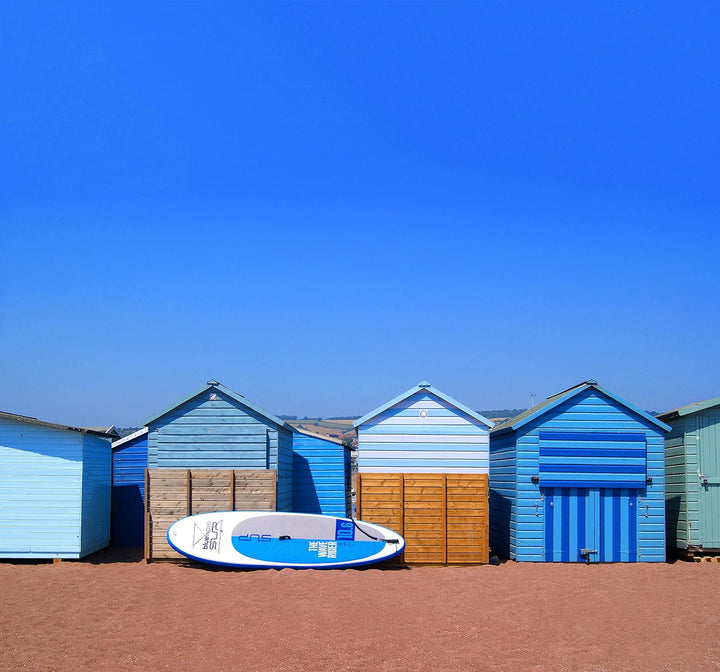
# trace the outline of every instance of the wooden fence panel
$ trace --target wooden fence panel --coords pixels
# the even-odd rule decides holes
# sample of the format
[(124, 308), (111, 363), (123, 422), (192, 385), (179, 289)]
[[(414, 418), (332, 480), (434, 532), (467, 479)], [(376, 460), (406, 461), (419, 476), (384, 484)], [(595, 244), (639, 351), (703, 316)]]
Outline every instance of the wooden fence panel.
[(488, 474), (369, 474), (360, 473), (358, 477), (358, 518), (385, 526), (403, 535), (406, 541), (404, 560), (410, 564), (480, 564), (489, 562), (488, 513)]
[(191, 469), (146, 469), (145, 560), (168, 559), (180, 559), (184, 557), (174, 551), (167, 542), (167, 530), (173, 522), (188, 515), (216, 511), (241, 510), (276, 510), (276, 470)]

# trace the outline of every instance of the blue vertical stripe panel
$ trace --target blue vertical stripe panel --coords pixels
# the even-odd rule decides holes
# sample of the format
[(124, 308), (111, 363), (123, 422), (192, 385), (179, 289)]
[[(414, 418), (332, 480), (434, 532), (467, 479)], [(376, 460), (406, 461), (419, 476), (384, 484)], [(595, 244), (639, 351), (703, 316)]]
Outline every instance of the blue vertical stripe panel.
[(545, 535), (544, 548), (545, 560), (549, 562), (553, 561), (554, 541), (554, 488), (545, 488)]
[(581, 549), (586, 548), (586, 535), (587, 531), (586, 528), (587, 522), (586, 518), (587, 498), (588, 498), (586, 489), (580, 488), (577, 492), (577, 496), (576, 500), (577, 504), (577, 518), (578, 522), (577, 527), (578, 532), (577, 545), (577, 555), (575, 559), (578, 562), (583, 562), (586, 558), (580, 553)]

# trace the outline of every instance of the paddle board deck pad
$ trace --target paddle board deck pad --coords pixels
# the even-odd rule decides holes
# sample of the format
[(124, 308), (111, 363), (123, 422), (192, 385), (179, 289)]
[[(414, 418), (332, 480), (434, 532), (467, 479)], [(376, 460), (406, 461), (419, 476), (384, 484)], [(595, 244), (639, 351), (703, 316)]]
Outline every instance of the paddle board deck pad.
[(173, 549), (191, 559), (217, 565), (251, 568), (344, 568), (376, 563), (399, 555), (404, 550), (405, 540), (393, 531), (375, 524), (344, 518), (313, 514), (252, 511), (228, 511), (191, 515), (175, 522), (168, 528), (167, 539)]

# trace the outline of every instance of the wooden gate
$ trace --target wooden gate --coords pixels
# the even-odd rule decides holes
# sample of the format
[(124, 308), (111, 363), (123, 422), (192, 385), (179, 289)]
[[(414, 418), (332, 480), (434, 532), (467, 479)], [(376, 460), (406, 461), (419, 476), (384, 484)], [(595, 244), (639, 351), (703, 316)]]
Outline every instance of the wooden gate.
[(255, 510), (274, 511), (276, 507), (276, 470), (163, 469), (155, 468), (145, 470), (145, 535), (144, 554), (146, 560), (184, 558), (170, 547), (166, 537), (169, 526), (178, 519), (189, 515), (206, 512), (236, 510)]
[(403, 559), (410, 564), (476, 564), (487, 563), (489, 559), (488, 520), (488, 474), (392, 473), (388, 474), (358, 473), (357, 506), (359, 519), (385, 526), (401, 534), (407, 540)]

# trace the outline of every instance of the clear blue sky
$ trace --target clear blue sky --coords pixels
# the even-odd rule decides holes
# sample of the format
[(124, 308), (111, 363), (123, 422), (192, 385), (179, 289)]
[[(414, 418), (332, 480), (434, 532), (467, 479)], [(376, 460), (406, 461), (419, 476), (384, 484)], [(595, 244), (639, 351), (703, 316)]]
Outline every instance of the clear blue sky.
[(64, 423), (136, 425), (214, 378), (274, 413), (330, 416), (366, 413), (424, 378), (476, 410), (525, 406), (591, 377), (636, 406), (660, 411), (720, 394), (720, 10), (718, 2), (507, 2), (79, 3), (3, 3), (0, 20), (0, 409)]

